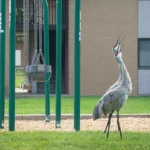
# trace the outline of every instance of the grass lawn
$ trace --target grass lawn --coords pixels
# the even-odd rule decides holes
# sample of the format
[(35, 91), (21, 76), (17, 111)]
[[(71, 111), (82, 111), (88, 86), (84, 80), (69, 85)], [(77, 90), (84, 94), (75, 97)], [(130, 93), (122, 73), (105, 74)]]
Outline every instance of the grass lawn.
[(109, 139), (106, 139), (106, 134), (103, 133), (98, 131), (96, 132), (91, 131), (85, 132), (86, 131), (82, 132), (31, 132), (0, 132), (0, 149), (3, 150), (149, 150), (150, 148), (150, 143), (149, 141), (150, 137), (150, 133), (141, 133), (123, 132), (123, 138), (121, 141), (119, 134), (116, 132), (111, 132), (110, 135)]
[[(44, 98), (19, 98), (21, 99), (16, 99), (16, 113), (19, 114), (43, 114), (45, 113)], [(150, 97), (129, 97), (129, 98), (122, 108), (120, 113), (123, 114), (142, 114), (147, 113), (145, 114), (150, 114)], [(92, 114), (94, 106), (96, 105), (99, 100), (100, 97), (81, 97), (81, 114)], [(62, 97), (62, 99), (61, 104), (62, 102), (61, 112), (64, 114), (69, 114), (74, 112), (74, 101), (73, 97)], [(51, 113), (54, 114), (55, 112), (55, 97), (51, 97), (51, 107), (50, 105)], [(5, 109), (6, 113), (8, 113), (8, 100), (4, 101), (6, 102)]]
[(15, 86), (19, 88), (21, 83), (24, 81), (24, 77), (25, 75), (23, 69), (16, 69), (16, 81), (15, 84), (17, 85)]

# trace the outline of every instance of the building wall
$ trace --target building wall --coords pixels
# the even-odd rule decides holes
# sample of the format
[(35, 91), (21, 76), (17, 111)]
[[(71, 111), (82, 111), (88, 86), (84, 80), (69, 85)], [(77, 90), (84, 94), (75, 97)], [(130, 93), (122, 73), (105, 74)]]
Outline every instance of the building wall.
[[(29, 46), (29, 50), (25, 49), (24, 48), (24, 42), (16, 42), (16, 50), (21, 50), (21, 66), (24, 67), (29, 64), (30, 64), (30, 61), (28, 60), (32, 60), (33, 54), (34, 53), (34, 36), (32, 31), (31, 30), (29, 37)], [(22, 32), (16, 32), (16, 35), (20, 36), (24, 36)], [(33, 41), (33, 42), (30, 42), (31, 41)]]
[(141, 95), (150, 95), (150, 60), (150, 19), (149, 21), (150, 13), (150, 1), (148, 0), (138, 0), (138, 53), (139, 57), (138, 64), (138, 94)]
[[(24, 61), (25, 57), (25, 54), (23, 48), (23, 42), (16, 42), (16, 50), (21, 50), (21, 65), (22, 67), (25, 63), (25, 59)], [(16, 32), (16, 36), (19, 35), (19, 36), (23, 34), (19, 32)], [(16, 58), (17, 60), (17, 57)]]
[[(132, 81), (133, 85), (133, 90), (132, 95), (137, 95), (137, 70), (138, 72), (137, 65), (137, 32), (137, 0), (92, 0), (81, 0), (81, 31), (82, 35), (81, 48), (81, 95), (101, 95), (118, 79), (119, 75), (119, 69), (112, 52), (112, 48), (114, 45), (119, 35), (125, 38), (123, 42), (125, 44), (123, 48), (123, 59), (126, 65)], [(69, 94), (73, 94), (73, 56), (74, 58), (73, 51), (73, 16), (74, 2), (73, 0), (69, 0)]]

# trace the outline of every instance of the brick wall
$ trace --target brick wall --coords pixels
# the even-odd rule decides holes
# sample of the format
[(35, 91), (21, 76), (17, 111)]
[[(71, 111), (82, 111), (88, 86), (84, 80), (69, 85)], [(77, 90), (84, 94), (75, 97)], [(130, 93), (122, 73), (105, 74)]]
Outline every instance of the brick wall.
[[(81, 29), (82, 33), (81, 50), (81, 95), (101, 95), (118, 79), (119, 75), (119, 69), (112, 52), (112, 48), (115, 44), (116, 40), (120, 34), (125, 38), (124, 41), (125, 44), (123, 48), (123, 59), (126, 65), (132, 80), (133, 86), (133, 90), (132, 95), (137, 95), (137, 50), (137, 0), (92, 0), (81, 0), (81, 12), (82, 24)], [(73, 56), (74, 58), (73, 51), (73, 19), (74, 0), (69, 0), (69, 48), (68, 46), (69, 52), (69, 94), (73, 95)]]

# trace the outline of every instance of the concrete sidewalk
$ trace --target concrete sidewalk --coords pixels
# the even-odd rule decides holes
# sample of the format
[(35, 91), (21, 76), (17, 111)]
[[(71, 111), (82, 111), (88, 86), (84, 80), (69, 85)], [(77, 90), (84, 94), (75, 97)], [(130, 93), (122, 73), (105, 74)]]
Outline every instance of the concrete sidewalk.
[[(41, 120), (45, 120), (45, 115), (43, 114), (28, 114), (26, 115), (16, 115), (16, 120), (37, 120), (35, 121)], [(139, 118), (150, 118), (150, 114), (122, 114), (121, 113), (120, 118), (130, 117)], [(61, 117), (62, 120), (71, 119), (75, 118), (74, 117), (74, 115), (72, 114), (62, 114)], [(80, 119), (92, 119), (92, 114), (81, 114), (80, 117)], [(50, 115), (50, 120), (55, 120), (55, 114), (51, 114), (53, 115)], [(5, 119), (8, 119), (8, 115), (7, 116), (6, 114)], [(116, 115), (113, 115), (113, 118), (116, 118)]]
[(27, 93), (29, 91), (25, 89), (26, 90), (24, 90), (20, 88), (15, 88), (15, 92), (18, 93)]

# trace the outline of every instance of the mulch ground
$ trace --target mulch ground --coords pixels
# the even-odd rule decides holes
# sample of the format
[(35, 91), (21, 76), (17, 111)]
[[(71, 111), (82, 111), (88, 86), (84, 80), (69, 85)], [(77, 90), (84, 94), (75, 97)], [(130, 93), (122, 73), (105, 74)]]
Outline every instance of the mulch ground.
[[(61, 120), (61, 128), (55, 128), (55, 120), (50, 121), (52, 122), (46, 123), (44, 122), (46, 121), (36, 121), (30, 120), (32, 121), (26, 120), (16, 120), (15, 125), (15, 131), (65, 131), (70, 132), (74, 131), (74, 121), (73, 119), (70, 119), (66, 120)], [(150, 118), (138, 118), (129, 117), (125, 118), (120, 118), (120, 123), (122, 131), (142, 132), (150, 132)], [(105, 119), (101, 119), (94, 121), (91, 119), (84, 119), (80, 121), (80, 130), (83, 131), (103, 131), (105, 128), (107, 122), (107, 118), (103, 118)], [(117, 130), (117, 119), (112, 117), (110, 130), (113, 131)], [(5, 120), (5, 129), (0, 130), (1, 131), (8, 131), (8, 120)]]

